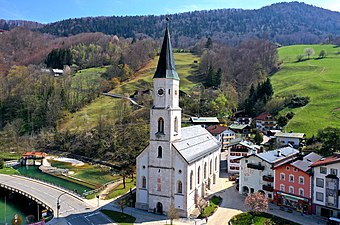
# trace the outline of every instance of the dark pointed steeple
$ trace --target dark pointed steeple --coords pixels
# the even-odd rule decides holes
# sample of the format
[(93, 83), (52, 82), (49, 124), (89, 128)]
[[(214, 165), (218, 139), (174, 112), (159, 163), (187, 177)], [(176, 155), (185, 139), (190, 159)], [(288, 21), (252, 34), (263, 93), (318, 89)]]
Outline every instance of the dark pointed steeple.
[(167, 26), (166, 28), (162, 46), (158, 63), (156, 71), (153, 78), (168, 78), (175, 79), (179, 80), (180, 79), (177, 73), (173, 55), (172, 50), (169, 31)]

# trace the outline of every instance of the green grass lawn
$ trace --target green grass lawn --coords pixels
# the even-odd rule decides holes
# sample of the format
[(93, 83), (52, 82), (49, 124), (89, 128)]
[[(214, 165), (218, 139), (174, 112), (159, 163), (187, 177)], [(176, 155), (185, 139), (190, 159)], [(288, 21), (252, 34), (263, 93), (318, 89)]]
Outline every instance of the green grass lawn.
[(293, 222), (267, 213), (261, 213), (257, 215), (253, 216), (251, 213), (247, 212), (246, 213), (242, 213), (236, 216), (231, 220), (232, 224), (233, 225), (248, 225), (252, 224), (252, 218), (254, 222), (254, 225), (263, 225), (265, 221), (269, 221), (267, 220), (274, 222), (274, 224), (279, 225), (300, 225), (298, 224)]
[(115, 174), (107, 167), (102, 167), (98, 165), (90, 165), (86, 163), (85, 162), (84, 166), (75, 167), (70, 163), (62, 162), (51, 160), (50, 162), (52, 166), (56, 167), (61, 168), (69, 169), (70, 171), (74, 171), (74, 174), (69, 176), (79, 179), (80, 179), (86, 182), (94, 184), (97, 188), (102, 185), (106, 183), (115, 180), (119, 180), (120, 176)]
[(0, 174), (16, 175), (17, 175), (21, 174), (16, 170), (10, 167), (10, 168), (5, 167), (2, 169), (0, 169)]
[(13, 152), (0, 152), (0, 158), (4, 159), (6, 161), (11, 160), (15, 160), (20, 159), (22, 155), (21, 153)]
[(214, 196), (210, 199), (209, 200), (209, 204), (208, 206), (204, 208), (203, 213), (198, 217), (201, 218), (205, 218), (211, 216), (215, 211), (218, 207), (221, 202), (222, 202), (222, 198), (218, 196)]
[(111, 199), (117, 197), (126, 193), (131, 189), (135, 187), (135, 179), (133, 180), (130, 178), (126, 178), (126, 187), (124, 188), (123, 184), (121, 184), (116, 188), (112, 191), (110, 192), (106, 198), (107, 199)]
[[(105, 118), (108, 123), (113, 124), (116, 117), (115, 112), (120, 99), (115, 99), (105, 96), (101, 96), (80, 110), (72, 114), (65, 116), (59, 128), (63, 130), (67, 129), (71, 131), (89, 129), (93, 128), (101, 118)], [(195, 56), (190, 53), (174, 53), (175, 60), (177, 71), (180, 77), (180, 89), (183, 91), (188, 91), (191, 87), (195, 86), (197, 81), (199, 81), (199, 77), (197, 74), (198, 63), (194, 63), (195, 60), (199, 62), (199, 57)], [(122, 84), (111, 91), (110, 93), (116, 93), (123, 94), (128, 96), (132, 94), (137, 90), (142, 90), (150, 88), (153, 88), (152, 80), (158, 61), (158, 56), (155, 59), (150, 61), (145, 67), (135, 73), (134, 78)], [(103, 68), (90, 68), (82, 71), (81, 73), (78, 72), (76, 76), (83, 76), (85, 73), (90, 74), (96, 72), (98, 77), (100, 72), (103, 72)]]
[(115, 211), (107, 210), (101, 210), (101, 212), (108, 216), (111, 219), (120, 225), (133, 225), (136, 218), (127, 214)]
[[(302, 132), (307, 134), (308, 138), (319, 130), (328, 126), (336, 127), (340, 127), (340, 54), (337, 54), (340, 49), (332, 45), (296, 45), (283, 47), (279, 49), (279, 58), (283, 60), (283, 64), (278, 72), (273, 75), (271, 79), (274, 90), (275, 96), (287, 96), (293, 94), (301, 96), (310, 96), (310, 103), (303, 107), (292, 109), (285, 109), (279, 113), (284, 114), (292, 110), (296, 114), (292, 120), (291, 119), (285, 128), (287, 131)], [(297, 55), (304, 54), (304, 48), (312, 47), (315, 51), (315, 55), (308, 60), (300, 62), (296, 62)], [(326, 58), (321, 59), (317, 59), (319, 53), (322, 49), (326, 50), (328, 54)]]

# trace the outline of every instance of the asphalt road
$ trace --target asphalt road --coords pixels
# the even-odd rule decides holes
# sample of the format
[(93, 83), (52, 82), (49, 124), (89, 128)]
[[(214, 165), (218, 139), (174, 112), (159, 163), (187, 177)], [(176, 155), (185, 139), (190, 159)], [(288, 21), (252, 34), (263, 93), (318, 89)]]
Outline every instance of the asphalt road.
[(0, 174), (0, 184), (4, 184), (13, 188), (17, 189), (34, 197), (38, 199), (53, 209), (56, 217), (57, 215), (57, 200), (59, 196), (61, 196), (59, 200), (60, 204), (60, 208), (59, 215), (61, 217), (65, 217), (72, 214), (77, 214), (91, 211), (92, 207), (87, 204), (81, 199), (70, 194), (63, 190), (57, 188), (53, 186), (37, 181), (18, 176), (13, 176)]
[(116, 225), (116, 223), (112, 223), (110, 219), (106, 217), (107, 216), (100, 212), (92, 212), (94, 213), (90, 213), (81, 215), (72, 215), (68, 217), (67, 216), (68, 225)]

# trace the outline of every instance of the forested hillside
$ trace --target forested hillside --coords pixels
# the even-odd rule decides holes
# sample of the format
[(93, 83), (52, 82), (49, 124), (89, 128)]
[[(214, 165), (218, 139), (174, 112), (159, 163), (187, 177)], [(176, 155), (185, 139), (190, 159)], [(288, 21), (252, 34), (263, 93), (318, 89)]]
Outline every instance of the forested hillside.
[(204, 11), (197, 11), (170, 15), (157, 16), (93, 17), (70, 19), (49, 24), (40, 29), (41, 32), (62, 36), (68, 36), (86, 32), (102, 32), (108, 34), (113, 34), (123, 37), (137, 37), (146, 35), (156, 39), (162, 37), (162, 30), (167, 16), (171, 19), (172, 34), (174, 46), (181, 47), (185, 47), (195, 43), (199, 39), (206, 37), (210, 37), (214, 40), (235, 45), (242, 40), (257, 37), (270, 39), (271, 41), (286, 45), (302, 43), (318, 43), (326, 41), (331, 41), (336, 35), (340, 35), (340, 13), (327, 10), (302, 3), (294, 2), (289, 3), (279, 3), (256, 10), (228, 9), (224, 9)]
[(41, 28), (45, 25), (44, 24), (32, 21), (18, 20), (8, 20), (0, 19), (0, 29), (5, 30), (9, 30), (19, 26), (22, 27), (29, 29), (36, 29)]

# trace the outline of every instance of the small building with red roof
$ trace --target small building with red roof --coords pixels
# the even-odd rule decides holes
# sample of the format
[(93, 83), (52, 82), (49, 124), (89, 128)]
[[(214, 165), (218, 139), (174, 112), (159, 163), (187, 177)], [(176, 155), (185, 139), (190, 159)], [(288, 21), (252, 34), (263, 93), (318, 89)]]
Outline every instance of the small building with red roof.
[(313, 152), (303, 157), (301, 156), (291, 161), (281, 165), (274, 167), (275, 180), (274, 195), (274, 203), (281, 206), (285, 206), (304, 213), (308, 214), (312, 213), (312, 171), (310, 165), (322, 158), (321, 156)]
[(326, 217), (335, 217), (340, 218), (340, 197), (339, 184), (340, 162), (340, 153), (334, 153), (334, 155), (329, 157), (323, 158), (315, 162), (311, 166), (313, 173), (313, 210), (316, 215)]
[(222, 143), (222, 151), (228, 150), (227, 149), (231, 142), (231, 140), (235, 139), (235, 132), (231, 130), (229, 130), (227, 126), (223, 125), (212, 125), (206, 128), (216, 139)]
[(272, 130), (277, 128), (277, 122), (275, 118), (270, 114), (266, 112), (264, 112), (262, 113), (256, 117), (255, 116), (256, 128), (257, 129), (265, 133), (267, 133), (267, 131)]

